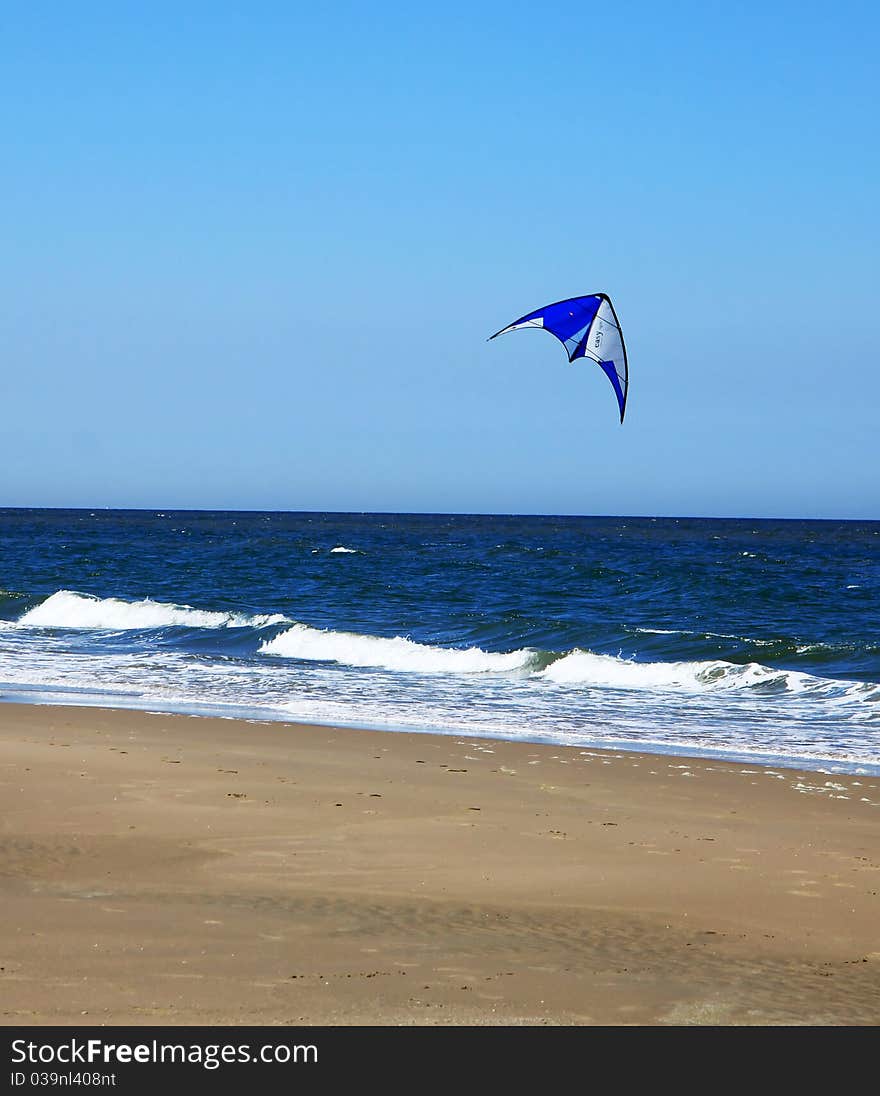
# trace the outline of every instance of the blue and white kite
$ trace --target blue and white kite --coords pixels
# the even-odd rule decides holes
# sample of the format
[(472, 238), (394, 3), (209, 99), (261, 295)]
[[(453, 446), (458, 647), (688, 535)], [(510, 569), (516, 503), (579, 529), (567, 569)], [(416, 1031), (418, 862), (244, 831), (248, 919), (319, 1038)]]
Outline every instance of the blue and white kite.
[(520, 318), (490, 337), (494, 340), (498, 335), (523, 328), (534, 328), (546, 330), (560, 340), (567, 351), (570, 362), (582, 357), (595, 361), (607, 375), (614, 389), (619, 407), (621, 424), (624, 418), (628, 387), (628, 365), (623, 337), (617, 316), (609, 297), (603, 293), (575, 297), (545, 306)]

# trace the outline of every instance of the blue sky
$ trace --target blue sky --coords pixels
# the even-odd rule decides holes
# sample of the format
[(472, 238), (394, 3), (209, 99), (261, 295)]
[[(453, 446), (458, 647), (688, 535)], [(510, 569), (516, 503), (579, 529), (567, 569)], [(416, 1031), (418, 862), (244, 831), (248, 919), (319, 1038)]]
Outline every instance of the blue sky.
[[(879, 517), (880, 310), (876, 303), (880, 165), (876, 133), (878, 8), (866, 4), (450, 4), (424, 11), (399, 4), (7, 4), (0, 16), (2, 429), (0, 433), (0, 505)], [(550, 336), (525, 331), (488, 343), (487, 336), (522, 313), (563, 297), (600, 290), (611, 293), (626, 334), (632, 377), (626, 423), (619, 426), (612, 389), (597, 367), (570, 364)]]

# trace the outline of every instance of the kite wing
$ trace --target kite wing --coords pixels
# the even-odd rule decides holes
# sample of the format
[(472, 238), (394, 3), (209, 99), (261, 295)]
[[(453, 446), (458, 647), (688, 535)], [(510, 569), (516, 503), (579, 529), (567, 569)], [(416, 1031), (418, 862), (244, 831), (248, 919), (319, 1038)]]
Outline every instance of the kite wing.
[(598, 294), (575, 297), (548, 305), (524, 316), (492, 335), (491, 339), (508, 332), (524, 328), (534, 328), (546, 330), (562, 342), (570, 362), (582, 357), (596, 362), (603, 370), (613, 386), (619, 406), (621, 424), (625, 413), (628, 387), (628, 367), (623, 335), (613, 306), (608, 295)]

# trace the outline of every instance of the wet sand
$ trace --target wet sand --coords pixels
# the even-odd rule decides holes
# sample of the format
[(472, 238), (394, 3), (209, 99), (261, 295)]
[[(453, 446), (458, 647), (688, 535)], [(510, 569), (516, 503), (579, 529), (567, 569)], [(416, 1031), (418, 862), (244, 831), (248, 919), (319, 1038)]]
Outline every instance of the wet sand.
[(3, 1024), (730, 1025), (872, 1025), (880, 1022), (880, 780), (717, 761), (426, 735), (412, 735), (94, 709), (2, 704), (0, 708), (0, 1020)]

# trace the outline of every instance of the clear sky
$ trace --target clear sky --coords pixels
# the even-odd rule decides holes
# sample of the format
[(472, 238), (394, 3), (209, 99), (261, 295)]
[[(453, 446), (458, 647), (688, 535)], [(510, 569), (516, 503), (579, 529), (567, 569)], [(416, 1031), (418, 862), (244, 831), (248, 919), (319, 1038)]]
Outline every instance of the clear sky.
[[(0, 338), (0, 505), (845, 517), (880, 518), (880, 388), (878, 58), (880, 10), (874, 3), (445, 3), (254, 3), (9, 3), (0, 8)], [(550, 335), (527, 331), (487, 343), (487, 336), (523, 313), (560, 298), (599, 290), (612, 295), (626, 336), (632, 378), (626, 422), (620, 427), (612, 388), (595, 365), (571, 365)]]

